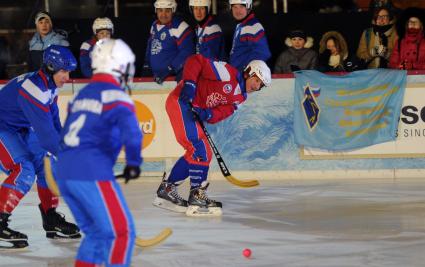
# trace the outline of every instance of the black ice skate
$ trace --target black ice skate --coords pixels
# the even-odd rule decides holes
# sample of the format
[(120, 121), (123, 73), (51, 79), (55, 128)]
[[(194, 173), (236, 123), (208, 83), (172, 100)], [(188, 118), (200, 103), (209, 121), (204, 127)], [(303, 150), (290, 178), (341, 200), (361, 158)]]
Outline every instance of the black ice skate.
[(46, 237), (53, 239), (76, 239), (81, 237), (80, 230), (77, 225), (66, 221), (64, 215), (57, 212), (55, 208), (50, 208), (45, 214), (40, 204), (39, 203), (39, 207), (42, 217), (43, 227), (46, 232)]
[[(11, 214), (4, 213), (0, 213), (0, 242), (0, 249), (20, 249), (24, 248), (28, 246), (28, 238), (25, 234), (12, 230), (8, 228), (8, 224), (9, 218)], [(4, 241), (11, 244), (11, 246), (9, 246), (3, 245)]]
[(177, 186), (171, 183), (169, 183), (163, 179), (157, 191), (157, 197), (154, 199), (153, 204), (155, 206), (176, 212), (185, 213), (188, 205), (187, 201), (180, 196), (177, 191)]
[(206, 191), (209, 185), (206, 181), (202, 183), (201, 187), (197, 188), (191, 189), (188, 201), (188, 208), (186, 212), (186, 216), (222, 216), (222, 203), (208, 198)]

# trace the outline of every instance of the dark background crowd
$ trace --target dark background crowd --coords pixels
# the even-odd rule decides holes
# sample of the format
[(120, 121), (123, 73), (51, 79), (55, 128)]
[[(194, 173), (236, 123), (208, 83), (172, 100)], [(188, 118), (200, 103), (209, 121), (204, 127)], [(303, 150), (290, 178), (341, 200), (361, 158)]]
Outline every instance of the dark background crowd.
[[(0, 6), (0, 79), (9, 79), (28, 70), (28, 43), (35, 32), (34, 17), (38, 11), (48, 9), (52, 17), (53, 29), (61, 29), (66, 32), (70, 47), (74, 54), (78, 58), (81, 44), (93, 35), (92, 30), (93, 19), (104, 16), (111, 18), (114, 24), (115, 30), (114, 37), (121, 38), (127, 42), (135, 52), (137, 65), (136, 76), (141, 76), (141, 72), (150, 26), (155, 17), (153, 1), (144, 0), (118, 0), (118, 7), (113, 6), (115, 1), (107, 0), (84, 0), (66, 1), (62, 0), (48, 1), (36, 1), (24, 0), (20, 1), (2, 0)], [(370, 27), (373, 19), (373, 10), (378, 3), (391, 1), (361, 0), (287, 0), (287, 7), (282, 0), (253, 0), (253, 10), (264, 27), (272, 56), (267, 62), (272, 71), (280, 53), (286, 49), (285, 40), (293, 31), (301, 29), (305, 34), (313, 39), (312, 49), (319, 52), (320, 48), (320, 41), (324, 33), (331, 31), (339, 32), (345, 38), (349, 55), (356, 55), (362, 33), (366, 28)], [(232, 45), (232, 37), (235, 29), (236, 23), (232, 17), (227, 0), (218, 0), (216, 10), (219, 23), (223, 30), (226, 42), (226, 49), (228, 53)], [(391, 11), (394, 15), (395, 20), (401, 15), (406, 8), (412, 7), (425, 8), (425, 1), (405, 0), (393, 0), (391, 4)], [(196, 24), (189, 11), (188, 0), (177, 0), (178, 5), (176, 14), (192, 25)], [(73, 72), (72, 77), (77, 78), (82, 77), (80, 70)], [(283, 12), (286, 7), (288, 12)]]

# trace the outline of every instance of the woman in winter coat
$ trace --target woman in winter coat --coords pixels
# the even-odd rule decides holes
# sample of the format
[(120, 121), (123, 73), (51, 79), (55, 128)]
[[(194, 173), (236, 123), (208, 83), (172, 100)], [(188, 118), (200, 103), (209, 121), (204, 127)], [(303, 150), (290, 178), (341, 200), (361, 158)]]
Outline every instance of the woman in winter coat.
[(322, 35), (320, 42), (319, 51), (319, 71), (324, 72), (339, 72), (352, 71), (354, 68), (352, 61), (349, 58), (348, 46), (343, 36), (339, 32), (335, 31), (329, 31)]
[(299, 30), (296, 30), (291, 32), (287, 38), (285, 39), (285, 43), (288, 48), (278, 56), (274, 69), (274, 73), (289, 73), (298, 70), (317, 69), (318, 63), (318, 57), (317, 52), (310, 48), (313, 46), (313, 37), (307, 37), (303, 31)]
[(409, 70), (425, 70), (425, 48), (424, 25), (424, 13), (421, 9), (413, 8), (409, 8), (404, 11), (399, 21), (399, 38), (396, 43), (390, 58), (390, 62), (389, 64), (390, 68), (395, 68)]
[(356, 54), (361, 61), (364, 68), (387, 68), (390, 55), (391, 55), (395, 42), (398, 37), (394, 22), (393, 16), (389, 9), (385, 7), (382, 7), (375, 10), (372, 21), (372, 27), (365, 29), (362, 34)]

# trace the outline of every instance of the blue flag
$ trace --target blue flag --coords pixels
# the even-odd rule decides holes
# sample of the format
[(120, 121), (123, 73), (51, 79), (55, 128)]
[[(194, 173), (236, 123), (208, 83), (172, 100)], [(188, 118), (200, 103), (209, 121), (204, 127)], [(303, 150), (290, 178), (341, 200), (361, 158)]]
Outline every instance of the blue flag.
[(383, 69), (372, 69), (349, 73), (344, 76), (337, 76), (327, 75), (317, 71), (309, 70), (295, 72), (294, 119), (295, 142), (300, 145), (329, 150), (349, 150), (389, 141), (394, 140), (402, 105), (406, 84), (406, 71)]

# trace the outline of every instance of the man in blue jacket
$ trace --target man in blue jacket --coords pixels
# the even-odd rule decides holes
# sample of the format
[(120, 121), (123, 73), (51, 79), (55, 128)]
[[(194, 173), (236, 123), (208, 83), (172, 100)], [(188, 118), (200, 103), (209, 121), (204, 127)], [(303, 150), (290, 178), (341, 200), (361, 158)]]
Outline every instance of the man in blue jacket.
[(186, 59), (195, 52), (193, 31), (187, 23), (174, 15), (177, 5), (176, 0), (156, 0), (154, 4), (157, 20), (154, 21), (151, 27), (145, 55), (145, 62), (143, 67), (144, 71), (151, 70), (153, 74), (155, 82), (161, 85), (167, 77), (175, 75), (178, 82), (181, 78), (183, 66)]
[(251, 60), (259, 60), (266, 61), (270, 58), (271, 54), (267, 41), (264, 29), (252, 10), (252, 0), (229, 0), (233, 17), (238, 22), (233, 37), (233, 41), (229, 63), (240, 71), (243, 71)]

